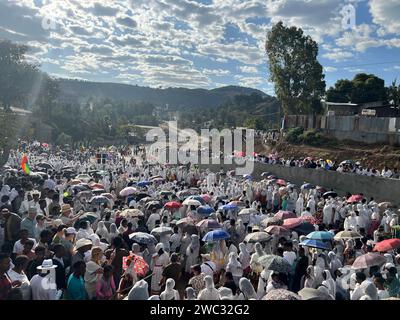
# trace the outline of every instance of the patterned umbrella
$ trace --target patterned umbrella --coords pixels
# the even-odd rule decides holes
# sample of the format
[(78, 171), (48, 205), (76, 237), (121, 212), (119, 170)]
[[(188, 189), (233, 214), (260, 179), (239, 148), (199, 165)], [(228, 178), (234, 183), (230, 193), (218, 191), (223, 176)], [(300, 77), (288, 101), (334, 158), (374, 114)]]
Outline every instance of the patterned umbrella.
[(123, 189), (122, 189), (119, 194), (121, 195), (119, 196), (126, 197), (133, 194), (137, 193), (139, 191), (136, 188), (132, 187), (127, 187)]
[(144, 213), (138, 209), (126, 209), (121, 212), (120, 216), (126, 218), (131, 217), (135, 217), (144, 216)]
[(100, 204), (108, 203), (109, 201), (110, 200), (106, 197), (102, 196), (98, 195), (100, 196), (95, 196), (90, 199), (89, 202), (91, 204), (99, 205)]
[(272, 239), (272, 236), (265, 232), (261, 231), (256, 231), (258, 232), (253, 232), (248, 234), (244, 239), (244, 242), (251, 243), (264, 242), (268, 241)]
[(188, 197), (192, 194), (190, 190), (184, 190), (177, 192), (177, 194), (176, 194), (178, 198), (183, 199), (187, 198)]
[(282, 226), (272, 225), (265, 229), (266, 232), (270, 234), (276, 234), (274, 235), (284, 236), (290, 234), (290, 231)]
[(392, 238), (394, 239), (389, 239), (379, 242), (375, 245), (373, 250), (376, 251), (381, 252), (385, 252), (390, 251), (396, 249), (400, 247), (400, 239), (396, 238)]
[(362, 237), (358, 232), (354, 231), (340, 231), (342, 232), (338, 232), (334, 237), (335, 240), (344, 239), (351, 239), (362, 238)]
[(351, 268), (354, 269), (364, 269), (368, 268), (372, 266), (381, 266), (386, 263), (386, 258), (378, 253), (368, 253), (363, 255), (356, 258)]
[(206, 233), (202, 240), (208, 242), (214, 242), (230, 238), (230, 236), (226, 231), (221, 229), (216, 229), (218, 230), (213, 230)]
[(169, 227), (161, 226), (156, 228), (155, 228), (151, 231), (151, 235), (158, 235), (160, 236), (166, 234), (173, 234), (173, 229)]
[(194, 220), (190, 217), (187, 217), (183, 218), (177, 221), (176, 224), (177, 226), (184, 227), (188, 225), (194, 225)]
[(265, 228), (271, 225), (280, 225), (282, 224), (282, 220), (275, 217), (270, 217), (261, 221), (261, 226)]
[(203, 204), (197, 200), (188, 198), (181, 204), (188, 206), (200, 206)]
[(328, 294), (327, 295), (324, 291), (312, 288), (304, 288), (298, 292), (299, 296), (303, 299), (301, 300), (334, 300), (333, 297)]
[(284, 220), (287, 219), (291, 218), (295, 218), (297, 217), (295, 213), (290, 211), (285, 211), (279, 210), (281, 211), (278, 211), (275, 215), (276, 218)]
[(161, 209), (162, 207), (161, 203), (158, 201), (152, 201), (148, 202), (145, 206), (145, 208), (149, 210), (156, 209)]
[(203, 230), (208, 229), (220, 229), (221, 227), (221, 226), (216, 220), (212, 219), (204, 219), (196, 224), (196, 226)]
[(123, 257), (123, 270), (129, 273), (129, 269), (133, 269), (136, 274), (141, 277), (145, 277), (147, 274), (149, 270), (149, 266), (146, 262), (143, 257), (131, 253), (131, 255), (126, 257)]
[(267, 270), (271, 270), (282, 273), (289, 273), (291, 270), (291, 266), (289, 262), (283, 258), (279, 256), (275, 255), (263, 255), (265, 256), (261, 256), (258, 260), (259, 263), (264, 266)]
[(145, 245), (152, 244), (150, 243), (155, 244), (157, 243), (157, 239), (152, 235), (147, 233), (141, 232), (134, 232), (129, 235), (129, 238), (133, 241), (140, 244)]
[(300, 296), (297, 294), (288, 290), (282, 289), (275, 289), (273, 290), (272, 290), (261, 299), (264, 300), (302, 300)]

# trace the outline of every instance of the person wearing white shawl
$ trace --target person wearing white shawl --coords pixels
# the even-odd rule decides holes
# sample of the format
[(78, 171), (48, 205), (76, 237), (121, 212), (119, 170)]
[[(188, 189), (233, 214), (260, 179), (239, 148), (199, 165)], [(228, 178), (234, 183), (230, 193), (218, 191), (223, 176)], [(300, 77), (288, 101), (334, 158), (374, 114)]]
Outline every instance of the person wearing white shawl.
[(99, 221), (96, 231), (96, 233), (101, 239), (104, 238), (109, 244), (110, 242), (110, 235), (104, 223), (104, 221)]
[(268, 284), (269, 279), (270, 281), (270, 276), (272, 272), (271, 270), (268, 270), (264, 268), (260, 275), (258, 279), (257, 294), (258, 299), (261, 300), (263, 296), (264, 297), (266, 293), (266, 289)]
[(357, 220), (356, 213), (353, 211), (351, 211), (350, 216), (346, 217), (346, 218), (344, 222), (344, 230), (352, 230), (356, 231), (357, 225)]
[(110, 242), (108, 243), (112, 243), (113, 239), (119, 235), (117, 227), (115, 223), (113, 223), (110, 225), (110, 229), (109, 236)]
[(246, 244), (242, 242), (242, 243), (239, 244), (240, 253), (239, 254), (239, 259), (241, 263), (244, 273), (249, 273), (250, 271), (250, 264), (251, 256), (247, 249)]
[(334, 297), (336, 296), (336, 284), (331, 275), (331, 274), (330, 270), (324, 270), (323, 275), (324, 280), (323, 280), (321, 285), (327, 288), (329, 292), (330, 295)]
[(330, 199), (329, 198), (326, 202), (325, 206), (323, 208), (323, 223), (327, 226), (332, 223), (333, 223), (333, 210), (332, 203)]
[(311, 264), (307, 267), (306, 274), (302, 277), (302, 281), (301, 287), (304, 288), (314, 288), (314, 290), (317, 286), (315, 281), (314, 268)]
[(342, 268), (342, 263), (336, 256), (335, 252), (331, 251), (328, 254), (328, 256), (330, 260), (329, 265), (330, 271), (332, 276), (334, 276), (337, 269)]
[(186, 300), (196, 300), (196, 295), (195, 291), (192, 287), (188, 287), (185, 289), (186, 295), (185, 301)]
[(186, 251), (191, 242), (191, 238), (189, 234), (186, 232), (182, 238), (181, 237), (180, 254), (184, 257), (186, 255)]
[(364, 295), (360, 297), (359, 301), (360, 300), (379, 300), (378, 291), (376, 287), (373, 283), (368, 281), (364, 281), (361, 285), (362, 288), (364, 292)]
[(253, 272), (257, 274), (258, 275), (263, 271), (263, 267), (259, 262), (259, 258), (266, 254), (265, 253), (262, 249), (262, 247), (260, 243), (258, 241), (255, 245), (255, 252), (252, 254), (250, 262), (250, 266)]
[(251, 283), (249, 279), (245, 278), (241, 278), (239, 282), (239, 287), (240, 293), (238, 299), (239, 300), (246, 300), (257, 299), (257, 295), (252, 284)]
[(100, 247), (103, 251), (104, 252), (108, 247), (109, 246), (105, 243), (101, 242), (99, 236), (96, 234), (91, 234), (89, 237), (89, 238), (92, 242), (93, 246), (95, 246)]
[(326, 287), (321, 285), (321, 286), (318, 287), (317, 290), (323, 292), (325, 296), (329, 297), (333, 300), (335, 300), (335, 297), (331, 295), (328, 288)]
[(311, 209), (310, 210), (311, 215), (314, 215), (316, 211), (315, 206), (315, 201), (313, 196), (310, 196), (308, 201), (307, 203), (307, 207)]
[(167, 278), (165, 289), (160, 295), (160, 299), (163, 300), (180, 300), (180, 299), (178, 291), (174, 289), (175, 285), (175, 280), (171, 278), (169, 278), (168, 280)]
[(231, 272), (236, 285), (240, 284), (239, 283), (240, 278), (243, 276), (243, 269), (241, 264), (238, 260), (238, 257), (236, 252), (231, 252), (229, 255), (229, 260), (226, 269), (227, 272)]
[(220, 287), (218, 290), (222, 301), (223, 300), (235, 300), (235, 296), (233, 294), (231, 289), (226, 287)]
[(157, 301), (161, 300), (159, 295), (153, 295), (149, 297), (148, 300), (159, 300)]
[(151, 290), (153, 294), (158, 294), (161, 289), (160, 282), (163, 276), (162, 275), (164, 268), (168, 265), (169, 261), (169, 255), (164, 250), (163, 244), (162, 243), (158, 243), (155, 248), (155, 252), (152, 257), (152, 267), (153, 275), (151, 279)]
[(243, 241), (246, 235), (246, 228), (242, 220), (242, 219), (239, 218), (237, 222), (236, 230), (239, 236), (238, 241), (239, 243)]
[(135, 283), (135, 284), (130, 291), (126, 299), (127, 300), (148, 300), (149, 298), (148, 288), (148, 284), (145, 280), (141, 280)]
[(199, 300), (220, 300), (220, 296), (219, 291), (215, 288), (213, 280), (208, 274), (204, 279), (205, 283), (205, 288), (199, 292), (198, 299)]
[(200, 247), (200, 243), (198, 235), (193, 234), (191, 237), (191, 242), (189, 246), (187, 247), (186, 252), (186, 257), (185, 272), (190, 273), (191, 266), (192, 266), (198, 263), (199, 253)]

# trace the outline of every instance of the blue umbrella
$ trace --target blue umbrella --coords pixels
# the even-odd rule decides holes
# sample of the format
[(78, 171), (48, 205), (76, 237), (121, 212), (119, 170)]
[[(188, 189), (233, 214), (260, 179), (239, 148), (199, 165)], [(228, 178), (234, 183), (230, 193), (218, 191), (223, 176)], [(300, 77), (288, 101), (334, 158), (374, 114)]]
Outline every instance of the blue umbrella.
[(225, 210), (234, 210), (238, 209), (238, 206), (234, 204), (225, 204), (227, 205), (222, 205), (224, 206), (220, 207), (220, 209)]
[(302, 189), (307, 190), (314, 189), (315, 187), (315, 186), (309, 183), (306, 183), (302, 185), (301, 188)]
[(321, 249), (325, 250), (329, 250), (330, 249), (328, 245), (325, 243), (317, 240), (311, 239), (307, 239), (303, 241), (299, 244), (301, 245), (309, 247)]
[(328, 241), (332, 239), (333, 239), (334, 235), (330, 232), (324, 231), (316, 231), (309, 233), (306, 237), (309, 239), (321, 241)]
[(141, 181), (136, 184), (140, 187), (143, 187), (151, 184), (151, 181)]
[(198, 201), (203, 205), (207, 204), (206, 203), (205, 201), (201, 196), (197, 195), (192, 195), (194, 196), (189, 196), (188, 199), (193, 199)]
[(206, 233), (202, 240), (205, 241), (210, 242), (227, 239), (231, 237), (230, 236), (225, 230), (219, 229), (215, 229), (217, 230), (208, 231), (210, 232)]
[(197, 213), (203, 215), (208, 215), (215, 212), (215, 211), (212, 207), (204, 205), (205, 206), (199, 206), (197, 209)]

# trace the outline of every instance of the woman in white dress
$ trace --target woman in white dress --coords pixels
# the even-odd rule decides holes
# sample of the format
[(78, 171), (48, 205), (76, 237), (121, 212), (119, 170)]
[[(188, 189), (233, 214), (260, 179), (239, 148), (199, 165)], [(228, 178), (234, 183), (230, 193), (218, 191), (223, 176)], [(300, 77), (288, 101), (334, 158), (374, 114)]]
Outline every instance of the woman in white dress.
[(162, 243), (158, 243), (156, 246), (156, 251), (153, 255), (152, 259), (153, 263), (153, 273), (151, 281), (151, 293), (152, 295), (157, 294), (159, 294), (161, 289), (160, 282), (162, 278), (162, 274), (165, 267), (168, 265), (169, 261), (169, 254), (164, 251), (164, 247)]

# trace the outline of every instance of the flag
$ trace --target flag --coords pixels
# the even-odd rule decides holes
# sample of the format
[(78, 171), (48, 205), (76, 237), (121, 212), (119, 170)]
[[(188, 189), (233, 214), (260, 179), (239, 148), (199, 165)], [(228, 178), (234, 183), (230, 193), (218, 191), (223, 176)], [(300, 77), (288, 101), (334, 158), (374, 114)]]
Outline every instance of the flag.
[(28, 160), (28, 157), (25, 153), (22, 158), (21, 165), (22, 168), (25, 174), (29, 175), (30, 173), (30, 168)]

